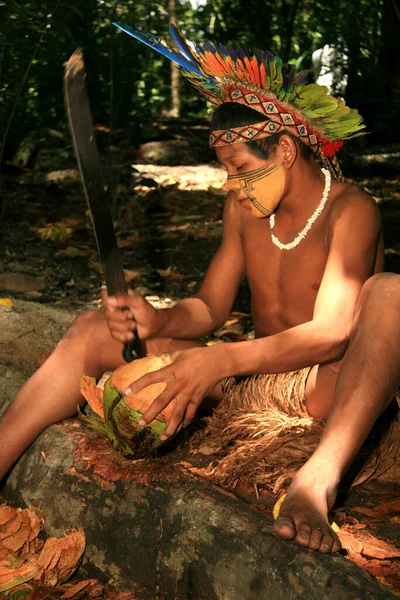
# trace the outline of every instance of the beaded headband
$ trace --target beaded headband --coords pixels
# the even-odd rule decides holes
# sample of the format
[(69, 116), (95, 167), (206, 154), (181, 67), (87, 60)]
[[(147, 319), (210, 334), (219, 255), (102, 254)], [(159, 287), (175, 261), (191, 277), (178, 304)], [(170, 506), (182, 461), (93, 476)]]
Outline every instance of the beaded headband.
[(314, 83), (306, 85), (304, 72), (296, 74), (294, 65), (284, 64), (280, 58), (258, 49), (252, 54), (240, 47), (234, 48), (208, 42), (202, 46), (195, 44), (184, 38), (175, 26), (170, 25), (170, 33), (177, 49), (172, 51), (163, 40), (147, 33), (141, 32), (129, 26), (113, 23), (117, 27), (177, 63), (183, 75), (215, 106), (230, 102), (240, 103), (260, 112), (266, 119), (250, 126), (213, 131), (210, 137), (210, 146), (215, 147), (264, 138), (284, 130), (289, 132), (311, 147), (315, 154), (319, 154), (326, 165), (337, 178), (342, 179), (341, 170), (334, 156), (346, 140), (364, 134), (365, 126), (357, 110), (349, 108), (344, 100), (328, 95), (328, 88)]

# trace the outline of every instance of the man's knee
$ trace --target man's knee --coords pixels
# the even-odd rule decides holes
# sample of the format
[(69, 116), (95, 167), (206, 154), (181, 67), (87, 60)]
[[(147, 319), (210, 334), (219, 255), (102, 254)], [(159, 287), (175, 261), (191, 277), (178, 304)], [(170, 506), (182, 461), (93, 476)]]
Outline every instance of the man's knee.
[(76, 337), (82, 338), (85, 337), (90, 337), (100, 331), (105, 329), (106, 325), (104, 314), (102, 312), (94, 310), (86, 310), (75, 318), (65, 337), (70, 339)]
[(393, 302), (399, 306), (400, 306), (400, 275), (393, 273), (380, 273), (373, 276), (366, 281), (362, 289), (362, 296), (382, 303), (382, 307), (387, 306), (387, 302)]

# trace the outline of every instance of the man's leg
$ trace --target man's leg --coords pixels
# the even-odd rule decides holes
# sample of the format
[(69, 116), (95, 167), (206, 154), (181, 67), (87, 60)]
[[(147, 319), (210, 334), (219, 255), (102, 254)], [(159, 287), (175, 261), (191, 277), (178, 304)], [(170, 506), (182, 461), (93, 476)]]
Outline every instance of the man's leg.
[(393, 397), (400, 383), (400, 366), (398, 356), (400, 344), (400, 276), (386, 273), (372, 277), (363, 287), (358, 303), (348, 346), (337, 377), (333, 402), (319, 446), (306, 464), (298, 471), (291, 484), (277, 520), (274, 524), (273, 531), (278, 537), (324, 552), (336, 551), (341, 547), (337, 537), (328, 524), (327, 515), (335, 501), (340, 480), (354, 458), (376, 420)]
[[(47, 360), (24, 385), (0, 420), (0, 480), (36, 437), (49, 425), (74, 415), (78, 404), (82, 405), (85, 401), (80, 393), (80, 378), (83, 373), (98, 378), (106, 370), (113, 370), (124, 364), (121, 344), (112, 339), (103, 313), (99, 311), (87, 311), (76, 318), (68, 331)], [(204, 344), (194, 341), (163, 339), (145, 340), (145, 353), (159, 354)]]

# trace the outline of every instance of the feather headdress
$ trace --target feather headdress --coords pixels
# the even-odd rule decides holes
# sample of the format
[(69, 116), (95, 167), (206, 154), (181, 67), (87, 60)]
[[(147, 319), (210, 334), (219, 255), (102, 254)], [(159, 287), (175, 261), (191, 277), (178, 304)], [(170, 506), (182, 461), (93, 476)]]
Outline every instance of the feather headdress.
[(127, 25), (112, 23), (117, 27), (177, 63), (183, 75), (213, 104), (217, 106), (227, 102), (236, 102), (254, 109), (263, 115), (262, 120), (254, 125), (211, 132), (210, 146), (214, 147), (240, 142), (246, 142), (269, 136), (282, 130), (287, 130), (309, 145), (316, 154), (320, 153), (329, 168), (339, 177), (340, 170), (334, 156), (345, 140), (364, 134), (365, 126), (358, 111), (347, 106), (344, 100), (329, 95), (327, 87), (315, 83), (306, 85), (304, 73), (296, 73), (294, 65), (284, 64), (280, 58), (262, 50), (256, 50), (253, 54), (242, 48), (207, 42), (202, 46), (195, 44), (184, 38), (174, 25), (170, 25), (170, 33), (177, 50), (170, 49), (161, 38), (137, 30)]

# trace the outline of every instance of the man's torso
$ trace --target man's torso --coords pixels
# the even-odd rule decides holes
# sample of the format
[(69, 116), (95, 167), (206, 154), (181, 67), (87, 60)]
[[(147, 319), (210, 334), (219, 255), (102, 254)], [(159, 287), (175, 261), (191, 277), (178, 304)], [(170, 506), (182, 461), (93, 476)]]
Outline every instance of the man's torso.
[[(257, 337), (271, 335), (308, 321), (312, 320), (315, 302), (328, 259), (331, 232), (334, 225), (335, 211), (339, 196), (337, 192), (326, 206), (324, 211), (314, 224), (306, 237), (292, 250), (281, 250), (274, 245), (271, 238), (269, 219), (257, 219), (244, 209), (239, 207), (241, 220), (241, 237), (247, 277), (251, 291), (253, 320)], [(284, 230), (287, 238), (280, 240), (284, 243), (291, 242), (303, 228), (309, 215), (305, 215), (303, 220), (294, 223), (286, 222)], [(371, 273), (378, 272), (383, 269), (383, 245), (380, 244)], [(350, 186), (337, 187), (341, 196), (349, 192)], [(372, 200), (364, 194), (366, 203)], [(279, 224), (279, 210), (275, 221)]]

